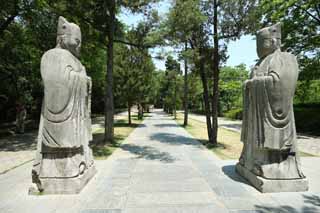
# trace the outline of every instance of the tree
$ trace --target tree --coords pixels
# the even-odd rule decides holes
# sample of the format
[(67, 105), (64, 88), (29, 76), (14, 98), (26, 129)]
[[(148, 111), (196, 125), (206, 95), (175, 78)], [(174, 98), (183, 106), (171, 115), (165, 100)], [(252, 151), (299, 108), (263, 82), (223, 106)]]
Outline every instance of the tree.
[(166, 71), (167, 90), (166, 93), (166, 108), (169, 109), (169, 112), (172, 112), (174, 116), (175, 120), (176, 119), (177, 99), (177, 87), (178, 75), (181, 74), (180, 66), (179, 62), (174, 59), (173, 58), (172, 56), (168, 56), (166, 62), (165, 61)]
[(242, 34), (251, 32), (256, 25), (254, 24), (255, 16), (255, 11), (257, 4), (257, 0), (243, 0), (239, 1), (231, 0), (213, 0), (212, 5), (213, 8), (211, 9), (212, 13), (213, 31), (213, 36), (214, 48), (212, 72), (213, 78), (213, 85), (212, 108), (212, 143), (217, 144), (218, 119), (219, 87), (219, 78), (220, 70), (219, 68), (222, 61), (222, 56), (219, 45), (223, 40), (226, 45), (228, 41), (238, 39)]
[(100, 36), (100, 41), (107, 46), (106, 50), (107, 52), (105, 82), (105, 133), (104, 142), (112, 142), (114, 134), (114, 107), (113, 80), (114, 58), (114, 42), (135, 46), (139, 46), (138, 45), (125, 39), (122, 29), (122, 24), (117, 20), (116, 15), (122, 8), (124, 8), (134, 13), (142, 12), (147, 13), (150, 8), (151, 4), (157, 2), (157, 0), (145, 0), (139, 1), (115, 0), (105, 1), (101, 0), (95, 1), (78, 1), (72, 0), (70, 1), (66, 1), (62, 7), (64, 10), (72, 8), (71, 13), (83, 22), (88, 24), (92, 28), (99, 32)]
[(287, 1), (285, 0), (273, 1), (261, 0), (258, 13), (261, 22), (261, 26), (265, 26), (277, 22), (282, 22), (282, 35), (283, 49), (293, 53), (298, 56), (299, 63), (302, 71), (299, 77), (300, 80), (306, 80), (319, 79), (320, 75), (319, 63), (320, 59), (320, 39), (319, 35), (320, 25), (320, 3), (316, 0), (291, 0)]
[(151, 98), (152, 77), (155, 69), (152, 61), (150, 56), (146, 50), (141, 50), (134, 47), (126, 46), (122, 44), (118, 44), (116, 50), (116, 55), (115, 59), (118, 63), (115, 64), (115, 71), (114, 75), (115, 83), (115, 93), (116, 99), (122, 102), (127, 104), (128, 110), (128, 121), (131, 125), (131, 107), (135, 104), (141, 105), (144, 103), (148, 103)]
[(197, 28), (203, 20), (204, 16), (201, 13), (198, 6), (199, 1), (191, 0), (186, 0), (182, 1), (180, 0), (175, 1), (168, 15), (168, 17), (163, 24), (164, 28), (163, 30), (166, 38), (170, 44), (180, 49), (181, 49), (180, 54), (184, 61), (184, 122), (184, 126), (186, 126), (188, 122), (188, 102), (189, 104), (188, 85), (188, 58), (192, 57), (192, 52), (188, 51), (189, 47), (189, 41), (191, 38), (192, 34)]
[[(257, 5), (257, 0), (244, 0), (240, 1), (232, 0), (214, 0), (210, 1), (194, 0), (181, 1), (177, 0), (173, 6), (172, 10), (169, 15), (169, 19), (173, 23), (171, 27), (178, 37), (187, 38), (194, 53), (195, 63), (198, 68), (203, 87), (203, 92), (209, 142), (215, 146), (217, 143), (217, 135), (218, 125), (217, 121), (218, 113), (219, 91), (219, 68), (226, 58), (227, 45), (228, 41), (238, 39), (242, 34), (251, 32), (251, 29), (255, 27), (254, 20), (256, 14), (254, 11)], [(212, 80), (212, 90), (209, 92), (211, 80)], [(208, 67), (212, 72), (206, 71)]]
[[(204, 31), (204, 23), (208, 20), (206, 16), (201, 9), (201, 0), (188, 0), (184, 1), (180, 0), (176, 0), (174, 4), (169, 13), (168, 18), (165, 25), (167, 26), (167, 38), (175, 44), (182, 45), (187, 41), (190, 47), (189, 55), (192, 55), (193, 62), (196, 66), (200, 74), (203, 88), (203, 97), (205, 108), (208, 133), (209, 140), (211, 141), (211, 128), (209, 92), (207, 74), (205, 68), (205, 50), (207, 47), (207, 38)], [(185, 121), (187, 116), (187, 110), (185, 110)], [(187, 76), (185, 79), (185, 85), (187, 80)], [(191, 61), (189, 59), (189, 64)], [(185, 93), (187, 92), (185, 89)]]
[[(6, 101), (5, 106), (1, 107), (6, 113), (0, 117), (1, 120), (12, 120), (15, 114), (14, 108), (16, 104), (24, 105), (28, 111), (28, 114), (37, 118), (40, 112), (42, 91), (41, 79), (39, 70), (41, 54), (55, 45), (55, 38), (56, 22), (51, 20), (55, 13), (43, 9), (43, 5), (38, 2), (32, 1), (9, 1), (4, 3), (3, 9), (0, 13), (0, 23), (1, 27), (0, 38), (0, 80), (3, 82), (0, 86), (1, 95), (6, 96)], [(14, 17), (9, 24), (9, 18)], [(14, 6), (16, 11), (11, 11)]]
[(246, 69), (245, 64), (241, 64), (235, 67), (222, 67), (220, 73), (220, 80), (219, 84), (220, 88), (220, 97), (219, 104), (221, 112), (227, 112), (231, 110), (232, 109), (241, 109), (242, 107), (242, 85), (245, 80), (248, 79), (248, 75), (249, 73)]

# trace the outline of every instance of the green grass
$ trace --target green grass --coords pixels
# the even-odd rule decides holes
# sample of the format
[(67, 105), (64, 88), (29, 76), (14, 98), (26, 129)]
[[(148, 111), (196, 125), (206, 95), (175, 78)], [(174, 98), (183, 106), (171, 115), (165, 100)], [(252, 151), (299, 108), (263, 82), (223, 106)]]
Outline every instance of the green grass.
[(94, 158), (97, 160), (104, 160), (108, 158), (120, 145), (129, 135), (133, 130), (141, 124), (142, 120), (138, 120), (136, 116), (132, 116), (132, 123), (130, 126), (128, 123), (128, 119), (126, 118), (122, 118), (116, 121), (114, 125), (114, 141), (109, 143), (105, 143), (103, 142), (104, 138), (104, 130), (105, 129), (101, 128), (97, 130), (93, 133), (93, 140), (90, 144), (91, 149), (92, 147)]
[[(208, 139), (206, 123), (196, 120), (189, 118), (188, 122), (188, 126), (184, 127), (183, 124), (183, 114), (179, 113), (177, 115), (177, 123), (186, 129), (193, 137), (199, 141), (210, 150), (214, 152), (220, 159), (225, 160), (230, 160), (239, 159), (243, 148), (243, 144), (240, 140), (240, 133), (229, 130), (222, 128), (218, 128), (218, 146), (213, 146), (208, 143)], [(319, 157), (304, 152), (300, 152), (300, 157)]]
[[(239, 159), (242, 149), (243, 145), (240, 141), (240, 134), (232, 131), (221, 128), (219, 128), (218, 133), (218, 145), (214, 146), (208, 143), (208, 139), (206, 123), (196, 120), (189, 118), (188, 122), (188, 126), (184, 127), (193, 137), (199, 141), (205, 146), (216, 154), (219, 158), (224, 159)], [(177, 123), (183, 127), (183, 116), (180, 112), (177, 115)]]

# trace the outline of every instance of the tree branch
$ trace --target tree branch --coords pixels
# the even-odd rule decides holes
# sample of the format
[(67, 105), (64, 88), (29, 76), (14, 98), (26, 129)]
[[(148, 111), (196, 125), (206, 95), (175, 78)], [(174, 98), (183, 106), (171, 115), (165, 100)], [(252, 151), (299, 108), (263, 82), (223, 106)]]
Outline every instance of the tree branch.
[(117, 43), (125, 44), (131, 46), (139, 48), (147, 49), (152, 48), (155, 46), (156, 46), (156, 44), (150, 45), (142, 45), (134, 43), (128, 41), (124, 41), (119, 39), (114, 39), (113, 41)]
[(317, 17), (311, 13), (307, 10), (301, 7), (300, 5), (294, 4), (295, 7), (299, 9), (300, 9), (306, 13), (311, 17), (320, 25), (320, 18)]

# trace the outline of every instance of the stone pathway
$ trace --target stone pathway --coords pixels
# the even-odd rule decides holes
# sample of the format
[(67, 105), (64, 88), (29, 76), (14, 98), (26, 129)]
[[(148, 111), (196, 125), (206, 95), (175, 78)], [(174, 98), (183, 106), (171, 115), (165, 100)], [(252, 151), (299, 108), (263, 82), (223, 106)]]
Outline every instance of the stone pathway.
[[(320, 156), (320, 139), (319, 137), (315, 137), (298, 134), (298, 146), (299, 150), (305, 153), (312, 154), (310, 155)], [(220, 117), (218, 119), (218, 123), (220, 127), (233, 131), (241, 133), (242, 121), (240, 120), (231, 120), (226, 118)], [(206, 122), (206, 119), (204, 115), (201, 115), (190, 113), (189, 118), (199, 121), (204, 122)]]
[(309, 213), (320, 212), (320, 167), (319, 169), (320, 158), (303, 158), (303, 168), (310, 181), (310, 191), (303, 193), (290, 193), (262, 194), (249, 185), (234, 172), (235, 161), (222, 161), (196, 141), (182, 128), (177, 125), (171, 118), (159, 111), (155, 111), (137, 128), (132, 132), (119, 149), (115, 151), (113, 155), (106, 160), (95, 162), (98, 172), (79, 195), (62, 195), (28, 196), (27, 191), (31, 181), (31, 162), (0, 176), (0, 213), (19, 212), (76, 213), (215, 213), (252, 213), (256, 212), (263, 213), (271, 212), (290, 213), (304, 212)]

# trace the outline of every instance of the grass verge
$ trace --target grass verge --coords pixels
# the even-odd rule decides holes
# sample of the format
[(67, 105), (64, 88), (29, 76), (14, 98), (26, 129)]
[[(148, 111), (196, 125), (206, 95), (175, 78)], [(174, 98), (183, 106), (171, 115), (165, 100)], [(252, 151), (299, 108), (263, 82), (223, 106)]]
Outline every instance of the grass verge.
[(114, 125), (114, 141), (110, 143), (105, 144), (103, 143), (104, 135), (104, 129), (100, 128), (93, 133), (93, 141), (89, 144), (92, 149), (95, 161), (96, 160), (104, 160), (108, 158), (120, 145), (129, 135), (133, 130), (141, 124), (143, 120), (138, 120), (137, 116), (133, 114), (132, 119), (132, 124), (128, 125), (128, 119), (126, 118), (122, 118), (116, 121)]
[[(240, 133), (229, 130), (222, 128), (218, 128), (218, 146), (213, 146), (208, 143), (208, 137), (206, 123), (196, 120), (189, 118), (188, 122), (188, 126), (184, 127), (183, 124), (183, 114), (179, 113), (177, 115), (177, 123), (188, 131), (193, 137), (199, 141), (210, 150), (214, 152), (220, 159), (225, 160), (239, 159), (243, 148), (243, 144), (240, 140)], [(300, 152), (300, 157), (315, 157), (315, 156), (304, 152)]]

